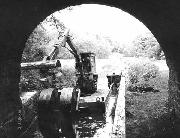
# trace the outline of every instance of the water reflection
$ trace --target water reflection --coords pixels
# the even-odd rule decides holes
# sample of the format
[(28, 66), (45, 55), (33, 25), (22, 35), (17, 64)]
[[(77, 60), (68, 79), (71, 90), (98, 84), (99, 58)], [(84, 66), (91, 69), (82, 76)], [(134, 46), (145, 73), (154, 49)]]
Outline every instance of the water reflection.
[(100, 128), (104, 127), (105, 123), (105, 119), (104, 114), (100, 113), (81, 113), (79, 117), (78, 125), (78, 129), (80, 137), (93, 137), (93, 136), (99, 128)]

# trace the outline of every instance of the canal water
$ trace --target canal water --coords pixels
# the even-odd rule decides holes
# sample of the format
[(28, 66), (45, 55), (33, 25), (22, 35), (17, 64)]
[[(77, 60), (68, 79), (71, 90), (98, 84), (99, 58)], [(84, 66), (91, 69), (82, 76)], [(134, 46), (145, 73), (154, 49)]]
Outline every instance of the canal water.
[(101, 112), (95, 112), (97, 113), (93, 112), (82, 112), (84, 113), (80, 113), (79, 118), (77, 124), (78, 126), (79, 136), (83, 138), (86, 137), (93, 137), (97, 130), (104, 127), (105, 123), (105, 117), (103, 113)]
[[(98, 129), (103, 128), (105, 125), (105, 117), (101, 110), (93, 112), (85, 109), (86, 110), (82, 111), (78, 114), (78, 118), (76, 119), (76, 123), (77, 127), (78, 135), (80, 138), (92, 138), (94, 136)], [(34, 130), (30, 130), (23, 138), (43, 138), (42, 134), (41, 133), (38, 129), (38, 125), (37, 121), (33, 127), (32, 125), (33, 129)]]

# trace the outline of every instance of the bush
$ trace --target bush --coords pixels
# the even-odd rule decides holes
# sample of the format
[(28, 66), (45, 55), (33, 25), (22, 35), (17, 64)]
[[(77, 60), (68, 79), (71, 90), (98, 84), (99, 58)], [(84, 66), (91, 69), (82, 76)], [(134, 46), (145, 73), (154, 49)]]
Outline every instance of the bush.
[(19, 82), (20, 93), (28, 91), (37, 90), (41, 89), (42, 87), (40, 80), (39, 82), (40, 76), (40, 74), (38, 70), (23, 70), (22, 72), (21, 70), (20, 84)]
[(154, 91), (154, 85), (151, 83), (150, 82), (155, 78), (159, 76), (159, 68), (150, 61), (146, 60), (145, 61), (141, 60), (140, 60), (130, 65), (129, 66), (127, 74), (128, 79), (127, 90), (132, 91), (137, 91), (141, 92)]
[[(41, 76), (39, 70), (25, 70), (21, 72), (21, 77), (19, 85), (20, 89), (20, 93), (28, 91), (44, 89), (48, 86), (51, 86), (50, 82), (47, 82), (45, 85), (42, 83), (40, 81)], [(57, 80), (60, 85), (62, 84), (64, 88), (65, 87), (73, 87), (75, 85), (76, 81), (75, 70), (71, 69), (63, 69), (62, 72), (62, 74)]]
[(66, 68), (62, 70), (63, 76), (62, 74), (63, 83), (64, 87), (71, 87), (75, 86), (76, 82), (76, 78), (75, 71), (74, 69), (66, 69)]

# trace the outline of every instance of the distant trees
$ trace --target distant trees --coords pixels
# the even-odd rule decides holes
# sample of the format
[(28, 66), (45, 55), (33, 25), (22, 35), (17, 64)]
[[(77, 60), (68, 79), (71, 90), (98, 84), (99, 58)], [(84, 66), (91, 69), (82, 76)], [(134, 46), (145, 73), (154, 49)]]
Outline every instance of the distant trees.
[(102, 58), (100, 59), (106, 58), (110, 55), (111, 51), (111, 44), (106, 37), (98, 35), (99, 34), (90, 34), (86, 33), (85, 35), (85, 32), (83, 37), (82, 35), (84, 34), (78, 35), (74, 34), (72, 35), (74, 39), (73, 40), (73, 41), (78, 48), (80, 52), (94, 52), (96, 54), (96, 58)]
[[(23, 52), (22, 57), (22, 62), (30, 62), (39, 61), (43, 59), (46, 54), (45, 49), (43, 46), (48, 44), (50, 40), (50, 38), (46, 35), (46, 31), (42, 25), (40, 24), (32, 33), (26, 43), (26, 45)], [(20, 81), (19, 85), (20, 89), (20, 93), (26, 91), (28, 91), (40, 89), (42, 88), (42, 86), (39, 80), (41, 77), (39, 71), (40, 70), (22, 70), (21, 73)]]
[[(52, 48), (55, 43), (51, 42), (54, 40), (50, 34), (49, 35), (46, 29), (45, 30), (44, 24), (47, 24), (56, 30), (57, 38), (62, 37), (63, 32), (65, 28), (63, 24), (58, 21), (53, 15), (51, 15), (42, 23), (39, 24), (32, 33), (26, 43), (22, 56), (22, 62), (28, 62), (41, 61), (49, 52), (49, 45), (52, 44), (50, 49)], [(21, 72), (21, 76), (19, 85), (20, 89), (20, 93), (27, 91), (42, 89), (43, 87), (43, 86), (40, 81), (41, 75), (39, 70), (36, 69), (32, 70), (22, 70)], [(68, 78), (66, 73), (71, 71), (66, 71), (65, 74), (65, 81)], [(66, 81), (66, 86), (67, 85), (70, 85), (74, 83), (67, 83), (69, 81)], [(68, 51), (64, 52), (60, 51), (62, 52), (60, 53), (65, 53)], [(71, 75), (73, 74), (73, 71), (70, 72), (72, 72)]]
[(125, 55), (125, 56), (138, 57), (144, 57), (153, 58), (158, 60), (163, 59), (165, 59), (164, 53), (163, 53), (162, 49), (156, 39), (151, 33), (147, 33), (147, 34), (139, 36), (130, 44), (129, 45), (123, 44), (115, 45), (113, 49), (112, 48), (112, 52), (118, 52)]
[(22, 57), (22, 62), (30, 62), (42, 60), (43, 58), (46, 54), (45, 50), (44, 45), (46, 45), (50, 42), (50, 38), (46, 35), (46, 31), (42, 25), (40, 24), (32, 33), (26, 43), (26, 45), (23, 52)]
[(163, 58), (164, 54), (162, 50), (162, 49), (157, 41), (154, 36), (150, 33), (149, 33), (145, 36), (138, 36), (136, 40), (133, 41), (133, 47), (131, 52), (133, 53), (131, 54), (137, 57), (141, 57), (141, 56), (143, 57), (154, 58), (158, 60)]

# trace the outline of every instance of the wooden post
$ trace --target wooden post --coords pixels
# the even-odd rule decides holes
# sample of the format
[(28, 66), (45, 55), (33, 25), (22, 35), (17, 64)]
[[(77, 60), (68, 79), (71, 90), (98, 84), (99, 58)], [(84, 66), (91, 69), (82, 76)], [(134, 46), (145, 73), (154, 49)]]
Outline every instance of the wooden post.
[(113, 131), (114, 137), (120, 138), (124, 138), (126, 137), (125, 132), (125, 77), (121, 77), (121, 80), (118, 94), (116, 106), (115, 113), (114, 123), (113, 127)]

